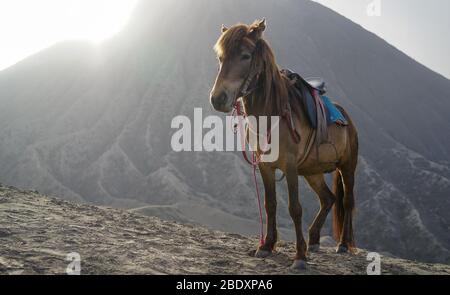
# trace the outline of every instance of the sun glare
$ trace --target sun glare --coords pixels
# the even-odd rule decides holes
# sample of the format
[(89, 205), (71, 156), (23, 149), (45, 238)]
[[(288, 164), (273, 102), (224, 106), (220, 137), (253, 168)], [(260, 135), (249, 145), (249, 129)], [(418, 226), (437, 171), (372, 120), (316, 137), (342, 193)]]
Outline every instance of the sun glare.
[(0, 70), (5, 68), (28, 56), (53, 44), (60, 41), (77, 39), (88, 40), (92, 42), (100, 42), (117, 33), (125, 26), (132, 11), (136, 4), (137, 0), (21, 0), (0, 0)]

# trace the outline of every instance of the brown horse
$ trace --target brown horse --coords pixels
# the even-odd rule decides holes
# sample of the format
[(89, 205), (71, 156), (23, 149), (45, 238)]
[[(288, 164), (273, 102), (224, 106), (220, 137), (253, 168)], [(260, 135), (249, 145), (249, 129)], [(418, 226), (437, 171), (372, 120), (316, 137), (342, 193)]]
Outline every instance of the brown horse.
[[(282, 74), (275, 61), (273, 52), (263, 36), (266, 26), (265, 20), (248, 25), (239, 24), (230, 28), (222, 27), (222, 33), (215, 47), (220, 64), (219, 72), (210, 97), (211, 103), (215, 110), (226, 113), (230, 113), (240, 97), (246, 114), (257, 118), (261, 116), (279, 116), (283, 118), (286, 108), (292, 110), (292, 122), (281, 120), (280, 127), (279, 159), (275, 162), (258, 164), (265, 190), (265, 206), (267, 217), (267, 232), (264, 244), (257, 249), (256, 256), (262, 258), (269, 256), (277, 244), (276, 213), (277, 202), (275, 170), (280, 170), (285, 174), (289, 193), (289, 211), (295, 225), (296, 237), (296, 254), (293, 269), (306, 269), (306, 251), (318, 251), (320, 246), (320, 232), (334, 204), (334, 217), (333, 224), (335, 237), (338, 242), (337, 253), (349, 252), (354, 249), (352, 218), (355, 203), (353, 191), (358, 154), (358, 136), (355, 126), (346, 112), (338, 106), (348, 121), (348, 126), (333, 125), (327, 128), (329, 144), (318, 145), (317, 152), (311, 152), (311, 141), (315, 143), (318, 139), (314, 136), (311, 140), (305, 140), (315, 133), (307, 119), (305, 111), (288, 78)], [(299, 175), (304, 176), (311, 187), (320, 199), (320, 210), (309, 230), (308, 249), (302, 233), (302, 207), (299, 200)], [(334, 193), (330, 190), (325, 181), (324, 174), (334, 172)], [(293, 139), (291, 123), (302, 137), (300, 141)]]

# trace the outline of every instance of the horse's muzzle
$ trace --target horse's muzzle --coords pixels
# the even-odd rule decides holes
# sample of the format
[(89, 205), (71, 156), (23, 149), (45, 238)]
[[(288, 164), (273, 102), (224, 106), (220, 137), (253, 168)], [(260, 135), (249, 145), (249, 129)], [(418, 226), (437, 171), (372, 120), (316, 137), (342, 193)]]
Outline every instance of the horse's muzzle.
[(220, 112), (227, 113), (231, 112), (232, 110), (232, 101), (230, 104), (230, 100), (226, 92), (222, 92), (218, 95), (215, 95), (211, 93), (210, 100), (211, 104), (215, 110)]

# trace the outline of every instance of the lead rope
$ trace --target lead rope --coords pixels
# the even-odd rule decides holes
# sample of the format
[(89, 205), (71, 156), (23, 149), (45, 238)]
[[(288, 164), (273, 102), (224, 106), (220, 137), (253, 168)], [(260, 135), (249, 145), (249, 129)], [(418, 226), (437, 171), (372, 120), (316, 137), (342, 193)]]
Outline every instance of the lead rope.
[[(264, 226), (262, 209), (261, 202), (261, 197), (259, 189), (259, 187), (256, 176), (256, 165), (253, 165), (253, 174), (254, 182), (256, 190), (257, 201), (259, 210), (260, 226), (260, 246), (262, 246), (265, 244), (264, 231)], [(256, 152), (253, 152), (253, 161), (255, 162), (257, 161), (256, 157)]]
[[(256, 175), (258, 166), (261, 161), (261, 157), (257, 153), (257, 152), (253, 150), (251, 159), (249, 159), (245, 149), (245, 140), (241, 140), (243, 147), (242, 152), (245, 160), (252, 166), (253, 174), (253, 180), (254, 182), (257, 201), (259, 211), (260, 233), (260, 246), (263, 246), (265, 244), (264, 231), (264, 226), (262, 209), (261, 202), (261, 197)], [(236, 135), (238, 133), (238, 129), (244, 132), (243, 124), (242, 119), (245, 115), (241, 110), (241, 106), (239, 101), (237, 101), (234, 107), (233, 116), (234, 118), (238, 117), (238, 125), (233, 126), (233, 130)]]

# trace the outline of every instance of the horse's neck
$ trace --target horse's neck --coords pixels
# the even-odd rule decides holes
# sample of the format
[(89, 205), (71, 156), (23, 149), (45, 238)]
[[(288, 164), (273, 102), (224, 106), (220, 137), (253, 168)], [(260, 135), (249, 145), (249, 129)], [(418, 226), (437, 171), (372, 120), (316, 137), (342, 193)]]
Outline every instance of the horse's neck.
[[(246, 115), (251, 116), (258, 118), (262, 116), (281, 116), (284, 114), (268, 114), (266, 108), (266, 103), (264, 95), (261, 90), (264, 89), (263, 78), (258, 83), (255, 92), (248, 96), (247, 98), (243, 99), (244, 108)], [(293, 120), (297, 119), (300, 125), (301, 129), (305, 128), (309, 128), (309, 124), (307, 121), (307, 114), (303, 104), (300, 103), (301, 97), (297, 97), (298, 93), (294, 93), (293, 91), (288, 91), (287, 103), (290, 104), (289, 110), (290, 109)], [(277, 97), (273, 97), (270, 99), (282, 99)], [(279, 111), (283, 112), (286, 110), (281, 110)]]
[[(265, 84), (265, 79), (263, 75), (260, 75), (258, 80), (254, 88), (255, 90), (247, 97), (243, 99), (244, 106), (245, 110), (245, 113), (249, 116), (259, 117), (264, 116), (269, 116), (272, 114), (268, 114), (268, 110), (266, 108), (266, 93), (264, 93), (264, 89), (268, 89)], [(270, 99), (276, 99), (275, 97)]]

